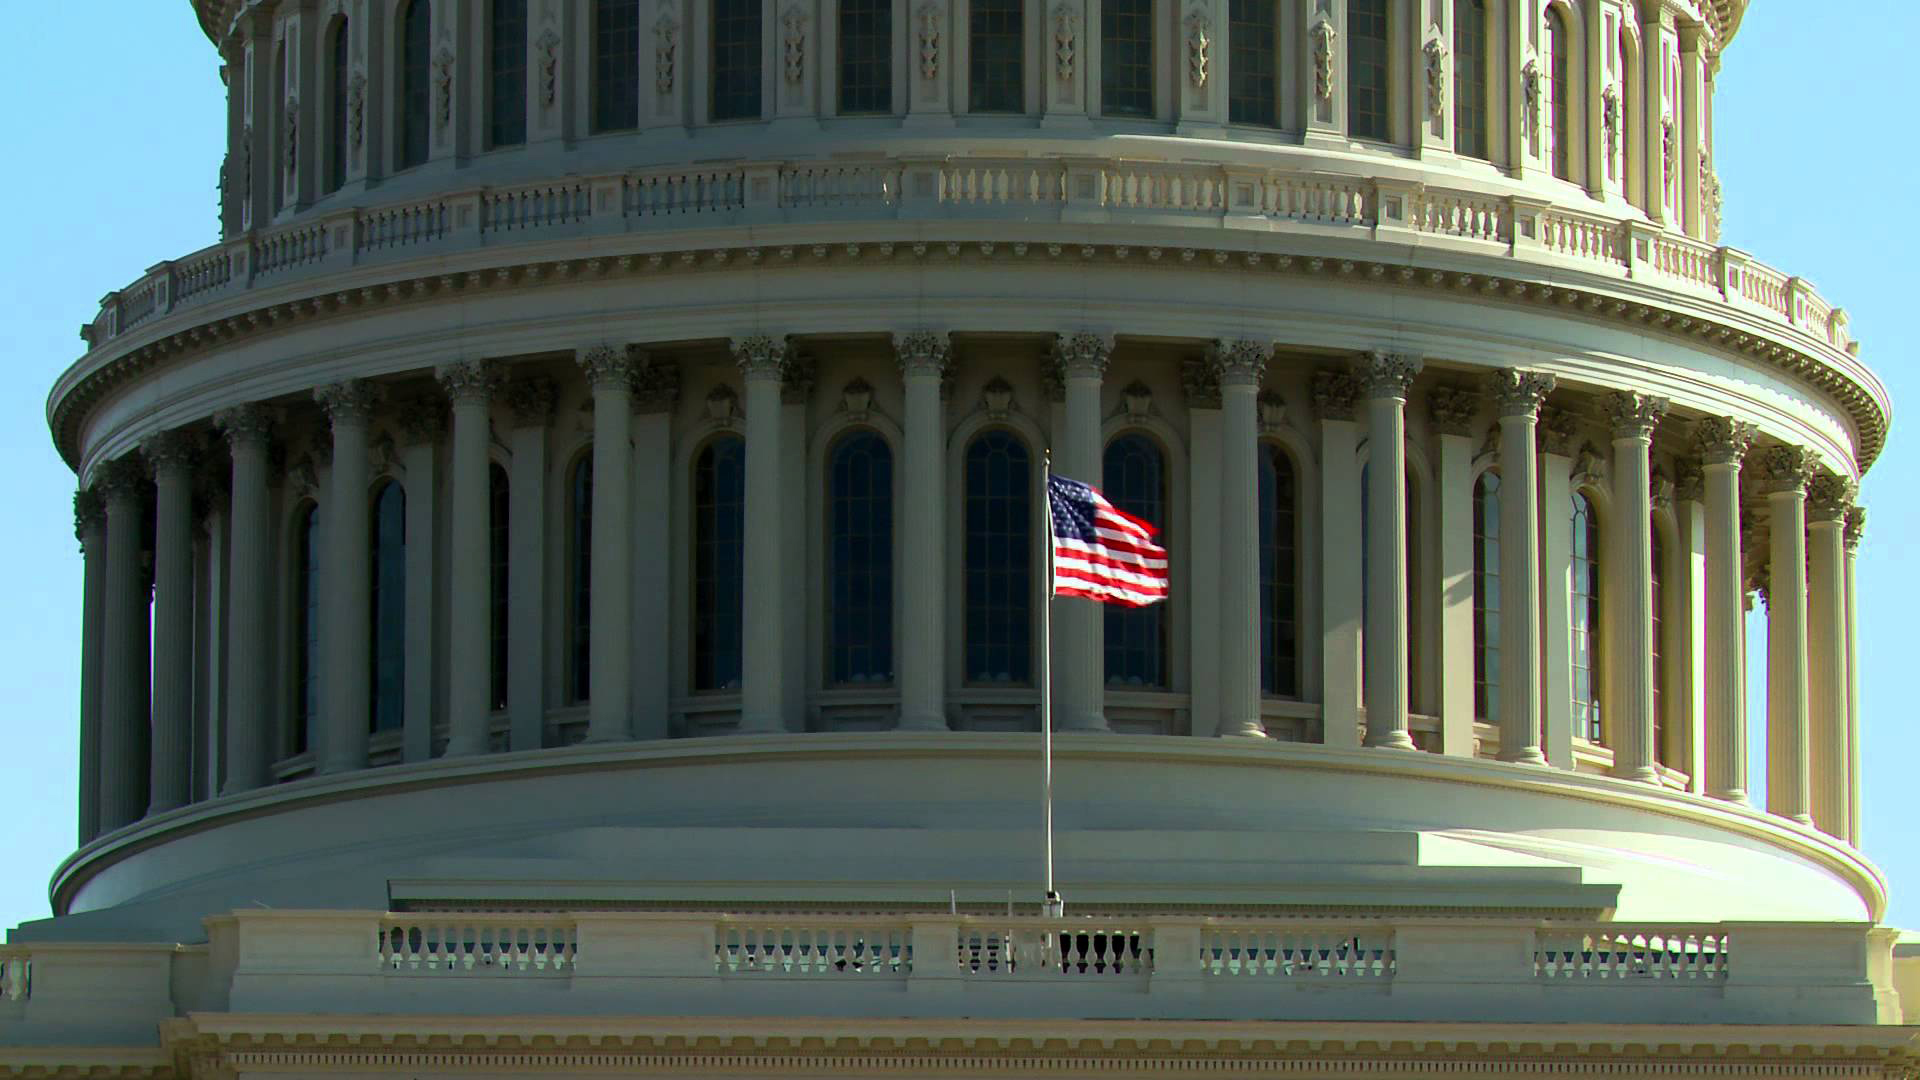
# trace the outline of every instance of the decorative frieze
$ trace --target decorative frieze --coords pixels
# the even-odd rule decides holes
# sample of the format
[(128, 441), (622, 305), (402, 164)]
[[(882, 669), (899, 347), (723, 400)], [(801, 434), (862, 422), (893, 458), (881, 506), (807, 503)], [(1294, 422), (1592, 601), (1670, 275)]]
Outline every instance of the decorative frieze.
[(798, 86), (803, 82), (804, 76), (809, 19), (806, 9), (798, 3), (793, 3), (786, 8), (782, 16), (784, 77), (789, 86)]
[(1480, 408), (1480, 396), (1473, 391), (1462, 387), (1441, 385), (1432, 387), (1427, 394), (1430, 423), (1438, 434), (1471, 437), (1473, 422)]
[(1630, 391), (1616, 391), (1607, 398), (1606, 409), (1611, 431), (1614, 439), (1648, 439), (1671, 405), (1667, 398)]
[(1434, 119), (1444, 118), (1446, 107), (1448, 49), (1440, 28), (1437, 24), (1432, 26), (1422, 48), (1426, 92), (1425, 97), (1428, 115)]
[(1694, 444), (1707, 465), (1739, 464), (1747, 455), (1758, 430), (1753, 424), (1728, 417), (1707, 417), (1696, 422), (1694, 428)]
[(1536, 416), (1550, 393), (1555, 389), (1557, 382), (1553, 374), (1512, 368), (1494, 370), (1488, 377), (1488, 392), (1501, 416)]
[(679, 25), (670, 4), (662, 3), (659, 15), (653, 26), (655, 58), (655, 81), (657, 94), (665, 98), (673, 93), (675, 82), (677, 51), (679, 40)]
[(922, 79), (931, 82), (937, 79), (941, 70), (942, 30), (945, 19), (945, 8), (934, 0), (929, 0), (918, 8), (916, 14), (919, 66)]
[(1195, 90), (1203, 90), (1209, 81), (1213, 39), (1211, 21), (1204, 8), (1196, 7), (1189, 13), (1184, 22), (1188, 81)]
[(1391, 398), (1406, 399), (1414, 379), (1423, 368), (1423, 363), (1418, 357), (1370, 350), (1354, 360), (1354, 373), (1360, 396), (1368, 400)]
[(1075, 74), (1078, 49), (1080, 15), (1075, 4), (1063, 0), (1052, 10), (1055, 75), (1058, 81), (1071, 82)]
[(544, 426), (552, 421), (557, 395), (556, 386), (550, 378), (536, 375), (515, 379), (506, 385), (504, 396), (515, 425), (519, 427)]
[(1334, 46), (1338, 33), (1333, 23), (1326, 13), (1322, 12), (1315, 19), (1309, 31), (1311, 37), (1315, 100), (1319, 102), (1330, 102), (1334, 88), (1335, 58)]

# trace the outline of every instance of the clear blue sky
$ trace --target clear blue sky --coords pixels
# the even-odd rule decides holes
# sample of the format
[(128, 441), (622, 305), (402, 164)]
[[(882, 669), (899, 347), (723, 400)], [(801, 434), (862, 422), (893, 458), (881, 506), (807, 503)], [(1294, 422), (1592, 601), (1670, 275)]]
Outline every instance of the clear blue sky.
[[(15, 103), (3, 133), (13, 165), (0, 171), (0, 205), (8, 208), (0, 293), (0, 507), (0, 564), (14, 568), (0, 631), (0, 915), (0, 929), (47, 914), (46, 881), (74, 843), (80, 565), (68, 510), (75, 480), (53, 451), (43, 415), (51, 381), (82, 351), (76, 328), (95, 314), (97, 299), (160, 260), (185, 254), (213, 241), (224, 93), (215, 56), (183, 1), (122, 3), (109, 16), (86, 4), (15, 4), (8, 13), (16, 42), (31, 43), (0, 68), (1, 99)], [(1890, 0), (1849, 5), (1847, 26), (1873, 28), (1846, 40), (1843, 51), (1819, 47), (1831, 30), (1812, 25), (1817, 8), (1784, 0), (1756, 0), (1718, 82), (1716, 155), (1725, 193), (1726, 241), (1816, 285), (1849, 312), (1864, 355), (1904, 407), (1920, 401), (1920, 382), (1909, 365), (1920, 323), (1905, 323), (1913, 283), (1900, 254), (1911, 239), (1912, 138), (1897, 116), (1907, 93), (1894, 82), (1911, 68), (1904, 45), (1920, 35), (1920, 5)], [(1901, 611), (1916, 611), (1915, 537), (1920, 534), (1920, 501), (1902, 497), (1920, 477), (1920, 429), (1895, 423), (1893, 439), (1865, 485), (1870, 518), (1860, 565), (1866, 792), (1865, 845), (1893, 883), (1893, 923), (1920, 928), (1920, 840), (1908, 826), (1918, 804), (1902, 762), (1920, 754), (1920, 729), (1900, 711), (1917, 635)], [(58, 43), (88, 42), (80, 57)], [(1756, 710), (1752, 745), (1762, 747)]]

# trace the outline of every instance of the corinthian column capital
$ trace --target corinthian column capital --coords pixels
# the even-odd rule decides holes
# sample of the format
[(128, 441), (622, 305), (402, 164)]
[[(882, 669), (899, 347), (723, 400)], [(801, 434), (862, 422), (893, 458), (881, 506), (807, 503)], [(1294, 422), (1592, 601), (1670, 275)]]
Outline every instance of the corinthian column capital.
[(226, 437), (231, 448), (250, 446), (264, 447), (271, 438), (274, 418), (272, 411), (267, 407), (259, 404), (249, 403), (218, 410), (213, 417), (214, 424)]
[(1553, 374), (1512, 368), (1494, 370), (1488, 377), (1488, 394), (1494, 401), (1501, 417), (1512, 416), (1536, 417), (1546, 398), (1557, 385)]
[(351, 379), (319, 387), (314, 390), (314, 399), (325, 410), (331, 423), (337, 426), (343, 422), (367, 423), (384, 396), (379, 386), (363, 379)]
[(1648, 439), (1671, 405), (1667, 398), (1630, 391), (1618, 391), (1608, 398), (1607, 411), (1614, 439)]
[(1086, 331), (1069, 334), (1057, 334), (1052, 353), (1065, 378), (1080, 377), (1103, 378), (1108, 367), (1113, 347), (1113, 337)]
[(543, 376), (530, 376), (516, 380), (506, 385), (505, 396), (516, 426), (523, 427), (543, 426), (551, 421), (556, 401), (556, 389), (552, 380)]
[(1783, 445), (1764, 448), (1760, 460), (1760, 470), (1764, 490), (1769, 493), (1799, 493), (1805, 491), (1812, 474), (1813, 464), (1810, 453), (1803, 447)]
[(950, 337), (946, 332), (923, 328), (896, 334), (893, 339), (893, 346), (903, 376), (924, 375), (944, 377), (951, 362), (951, 348)]
[(1414, 379), (1423, 368), (1422, 359), (1413, 356), (1375, 351), (1360, 355), (1354, 362), (1354, 374), (1361, 398), (1369, 400), (1396, 398), (1403, 400), (1407, 397)]
[(1846, 549), (1850, 553), (1856, 551), (1863, 535), (1867, 514), (1865, 507), (1855, 505), (1847, 510), (1844, 521), (1843, 538)]
[(175, 470), (190, 471), (199, 459), (199, 440), (188, 432), (176, 429), (157, 433), (143, 440), (141, 449), (156, 476), (163, 470)]
[(631, 390), (635, 380), (637, 363), (629, 350), (608, 344), (601, 344), (580, 349), (576, 353), (576, 362), (581, 368), (592, 390), (608, 389)]
[(486, 405), (501, 385), (500, 373), (495, 365), (485, 360), (459, 360), (439, 366), (434, 375), (453, 405), (472, 404)]
[(1212, 346), (1208, 357), (1221, 386), (1257, 386), (1260, 381), (1273, 354), (1271, 343), (1248, 339), (1217, 339)]
[(76, 489), (73, 501), (75, 536), (83, 545), (89, 542), (89, 535), (96, 536), (106, 523), (104, 502), (97, 492), (89, 488)]
[(1427, 397), (1430, 421), (1434, 429), (1441, 435), (1470, 436), (1475, 418), (1480, 408), (1480, 395), (1471, 389), (1455, 386), (1434, 386), (1428, 392)]
[(118, 499), (135, 499), (144, 498), (150, 486), (147, 467), (138, 452), (104, 462), (97, 466), (94, 473), (93, 488), (100, 493), (109, 506)]
[(1820, 472), (1811, 477), (1807, 486), (1807, 514), (1810, 522), (1843, 523), (1857, 493), (1857, 487), (1850, 479), (1834, 473)]
[(789, 353), (786, 342), (767, 335), (754, 335), (734, 340), (730, 344), (732, 354), (745, 378), (751, 381), (760, 379), (781, 380), (785, 377)]
[(1324, 420), (1351, 420), (1359, 390), (1359, 386), (1352, 373), (1346, 371), (1324, 370), (1316, 373), (1313, 378), (1311, 389), (1312, 402), (1316, 416)]

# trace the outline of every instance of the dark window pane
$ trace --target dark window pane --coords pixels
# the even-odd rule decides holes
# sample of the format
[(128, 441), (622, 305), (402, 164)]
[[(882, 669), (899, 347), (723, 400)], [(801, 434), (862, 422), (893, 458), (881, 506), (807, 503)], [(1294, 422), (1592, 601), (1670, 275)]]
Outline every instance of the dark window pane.
[(595, 0), (594, 14), (593, 129), (595, 133), (633, 129), (639, 124), (639, 0)]
[(1599, 568), (1599, 523), (1591, 503), (1584, 494), (1577, 493), (1572, 496), (1572, 572), (1571, 635), (1573, 679), (1572, 703), (1575, 734), (1597, 743), (1604, 741), (1601, 694), (1599, 690), (1601, 627), (1601, 600)]
[(568, 681), (569, 698), (576, 703), (589, 701), (591, 685), (591, 582), (593, 461), (590, 449), (581, 456), (571, 472), (569, 487), (570, 567), (571, 575), (569, 592), (571, 615), (570, 621)]
[(406, 542), (405, 495), (399, 483), (385, 483), (375, 498), (370, 556), (372, 561), (370, 607), (373, 623), (371, 670), (371, 730), (375, 732), (398, 730), (404, 725), (406, 606)]
[(492, 0), (489, 46), (489, 146), (496, 148), (523, 144), (526, 139), (527, 113), (527, 0)]
[(863, 113), (886, 113), (891, 111), (892, 0), (840, 0), (838, 21), (839, 91), (839, 111), (844, 114)]
[(1032, 684), (1032, 674), (1031, 457), (1025, 445), (1009, 431), (990, 431), (977, 436), (968, 447), (965, 460), (964, 553), (965, 577), (965, 674), (969, 683)]
[(1657, 527), (1650, 527), (1651, 555), (1651, 621), (1650, 626), (1652, 689), (1653, 751), (1655, 760), (1661, 764), (1669, 764), (1664, 706), (1665, 700), (1663, 619), (1664, 548), (1660, 531)]
[(732, 690), (740, 688), (742, 676), (744, 545), (744, 470), (746, 447), (739, 436), (723, 436), (708, 444), (696, 459), (694, 481), (694, 566), (693, 689), (698, 690)]
[(1546, 91), (1548, 98), (1548, 155), (1554, 176), (1561, 179), (1570, 179), (1569, 106), (1572, 89), (1569, 80), (1569, 42), (1565, 21), (1558, 9), (1550, 7), (1546, 16), (1549, 56), (1549, 74)]
[[(1140, 608), (1105, 606), (1105, 660), (1107, 685), (1128, 688), (1165, 688), (1168, 684), (1169, 605), (1162, 603)], [(1114, 439), (1104, 455), (1104, 494), (1115, 507), (1144, 520), (1162, 531), (1159, 542), (1166, 547), (1167, 501), (1165, 458), (1156, 442), (1145, 435), (1131, 434)]]
[(1383, 140), (1388, 139), (1388, 0), (1349, 0), (1347, 20), (1348, 48), (1349, 134), (1356, 138)]
[(294, 604), (296, 650), (294, 657), (295, 677), (294, 718), (287, 751), (290, 756), (305, 753), (314, 746), (313, 734), (320, 715), (321, 678), (319, 669), (320, 641), (319, 637), (320, 575), (321, 551), (318, 508), (308, 503), (298, 516), (295, 527), (296, 546)]
[(828, 610), (830, 681), (840, 684), (886, 683), (893, 680), (892, 628), (893, 580), (893, 461), (889, 446), (878, 434), (862, 430), (838, 441), (829, 463)]
[(425, 163), (429, 156), (431, 128), (431, 3), (427, 0), (410, 0), (401, 24), (400, 61), (400, 127), (399, 168), (406, 169)]
[(1462, 155), (1480, 158), (1488, 158), (1487, 79), (1488, 60), (1487, 19), (1484, 0), (1455, 0), (1453, 41), (1455, 150)]
[(508, 477), (505, 469), (496, 464), (490, 466), (489, 516), (490, 566), (490, 706), (496, 710), (506, 708), (508, 687), (510, 498)]
[(1499, 621), (1500, 505), (1500, 477), (1491, 471), (1482, 474), (1475, 486), (1473, 505), (1474, 550), (1474, 608), (1475, 717), (1490, 723), (1499, 724), (1499, 681), (1500, 659), (1498, 628)]
[(1297, 479), (1291, 456), (1275, 445), (1262, 445), (1259, 450), (1259, 512), (1262, 684), (1264, 694), (1283, 697), (1300, 697), (1299, 676), (1297, 525)]
[(347, 19), (338, 20), (333, 32), (329, 78), (329, 132), (328, 191), (335, 191), (344, 185), (348, 158), (348, 82), (350, 78), (349, 29)]
[(1024, 86), (1024, 17), (1022, 0), (976, 0), (971, 6), (969, 26), (969, 112), (1021, 112), (1025, 109)]
[(1277, 0), (1231, 0), (1229, 34), (1229, 120), (1233, 123), (1278, 126), (1277, 35)]
[(712, 120), (756, 119), (761, 115), (762, 45), (762, 5), (752, 0), (714, 0), (712, 55)]
[(1102, 111), (1108, 115), (1149, 116), (1153, 115), (1153, 0), (1104, 0), (1101, 9), (1102, 83)]

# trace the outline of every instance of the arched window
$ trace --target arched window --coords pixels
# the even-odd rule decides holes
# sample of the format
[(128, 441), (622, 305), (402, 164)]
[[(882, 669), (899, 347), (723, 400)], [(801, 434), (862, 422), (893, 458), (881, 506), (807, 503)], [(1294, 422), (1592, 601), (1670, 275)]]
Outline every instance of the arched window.
[(1485, 0), (1453, 0), (1453, 35), (1455, 152), (1461, 155), (1485, 159), (1489, 157), (1488, 111), (1488, 39)]
[(319, 627), (320, 567), (321, 549), (318, 508), (309, 501), (296, 514), (294, 526), (295, 549), (293, 563), (295, 570), (292, 611), (294, 617), (293, 682), (293, 716), (287, 753), (291, 756), (305, 753), (314, 747), (314, 730), (320, 716), (321, 681), (319, 666), (320, 648)]
[(1475, 486), (1473, 498), (1473, 551), (1474, 585), (1473, 600), (1475, 717), (1496, 725), (1500, 722), (1499, 705), (1500, 644), (1499, 631), (1500, 593), (1499, 589), (1500, 537), (1500, 478), (1495, 472), (1482, 472)]
[(892, 0), (840, 0), (838, 7), (838, 111), (843, 114), (884, 114), (892, 111)]
[(405, 169), (426, 163), (430, 150), (432, 98), (431, 76), (431, 0), (408, 0), (400, 23), (399, 62), (400, 111), (398, 168)]
[(1565, 17), (1558, 5), (1547, 7), (1546, 26), (1549, 62), (1545, 88), (1546, 132), (1547, 145), (1544, 152), (1555, 177), (1565, 180), (1571, 179), (1571, 151), (1569, 122), (1572, 87), (1569, 76), (1569, 59), (1570, 45)]
[(381, 486), (374, 497), (372, 522), (370, 611), (373, 625), (371, 645), (371, 730), (375, 732), (401, 730), (404, 720), (406, 609), (406, 532), (405, 493), (399, 484), (389, 481)]
[(893, 681), (893, 457), (887, 441), (869, 429), (847, 434), (836, 443), (830, 455), (828, 483), (829, 530), (827, 556), (828, 676), (833, 684), (869, 684)]
[(1102, 57), (1101, 78), (1102, 110), (1106, 115), (1148, 117), (1154, 113), (1154, 83), (1153, 0), (1103, 0), (1101, 7), (1101, 41)]
[[(1107, 684), (1129, 688), (1162, 688), (1169, 685), (1169, 630), (1168, 605), (1163, 603), (1141, 608), (1105, 607), (1105, 664)], [(1110, 442), (1103, 461), (1104, 493), (1116, 508), (1144, 520), (1163, 532), (1158, 541), (1165, 547), (1168, 501), (1164, 455), (1156, 441), (1142, 434), (1125, 434)]]
[(712, 440), (696, 457), (693, 488), (694, 531), (693, 646), (693, 688), (697, 690), (735, 690), (741, 686), (743, 665), (744, 491), (745, 442), (739, 436), (725, 435)]
[(1032, 684), (1032, 456), (1018, 437), (1002, 429), (976, 435), (966, 450), (964, 470), (964, 587), (965, 681), (988, 684)]
[(1278, 36), (1278, 4), (1273, 0), (1230, 0), (1228, 43), (1229, 53), (1229, 123), (1279, 127)]
[(1347, 19), (1348, 49), (1348, 132), (1353, 138), (1388, 140), (1389, 46), (1388, 0), (1349, 0)]
[(568, 476), (569, 569), (570, 575), (568, 586), (569, 620), (567, 679), (568, 698), (575, 703), (589, 702), (591, 687), (591, 581), (593, 476), (593, 452), (590, 448), (579, 455)]
[(711, 68), (711, 119), (717, 121), (756, 119), (761, 115), (762, 51), (762, 29), (763, 5), (757, 0), (713, 0)]
[(510, 497), (509, 480), (506, 470), (498, 464), (492, 464), (489, 471), (490, 613), (490, 707), (497, 710), (506, 708), (508, 688)]
[(348, 137), (349, 110), (348, 83), (350, 76), (350, 50), (349, 25), (347, 19), (341, 18), (335, 23), (331, 37), (330, 62), (328, 81), (329, 158), (328, 162), (327, 191), (339, 190), (345, 183), (349, 152)]
[(1665, 645), (1663, 629), (1664, 578), (1665, 558), (1661, 531), (1657, 524), (1650, 528), (1651, 556), (1651, 621), (1650, 626), (1653, 747), (1654, 760), (1663, 765), (1669, 764), (1665, 710)]
[(1600, 684), (1601, 602), (1599, 521), (1591, 502), (1585, 494), (1576, 492), (1572, 497), (1572, 553), (1571, 644), (1573, 728), (1575, 735), (1598, 743), (1604, 741)]
[[(287, 113), (285, 98), (276, 93), (275, 99), (269, 102), (271, 114), (278, 118), (278, 128), (267, 153), (272, 165), (272, 205), (276, 208), (284, 206), (288, 195), (285, 180), (288, 164), (286, 156), (289, 126), (294, 120)], [(273, 76), (276, 89), (287, 86), (286, 43), (282, 41), (275, 46)]]
[(488, 123), (490, 147), (497, 148), (520, 145), (526, 141), (527, 121), (527, 0), (491, 0), (489, 35)]
[(1298, 479), (1292, 457), (1278, 445), (1264, 444), (1259, 449), (1259, 515), (1262, 684), (1263, 694), (1294, 699), (1300, 696), (1298, 539)]
[(969, 18), (969, 112), (1015, 113), (1024, 111), (1024, 5), (1022, 0), (972, 0)]
[(1628, 197), (1632, 195), (1631, 172), (1636, 157), (1634, 141), (1633, 83), (1629, 35), (1623, 25), (1617, 36), (1616, 59), (1616, 84), (1618, 101), (1614, 144), (1616, 156), (1615, 175), (1619, 191)]
[(635, 129), (639, 122), (639, 65), (640, 9), (639, 0), (594, 0), (594, 36), (592, 130), (597, 133)]

